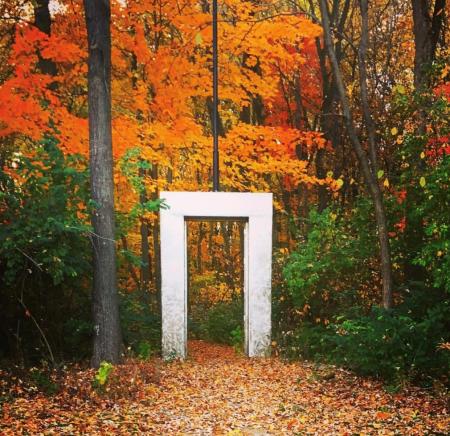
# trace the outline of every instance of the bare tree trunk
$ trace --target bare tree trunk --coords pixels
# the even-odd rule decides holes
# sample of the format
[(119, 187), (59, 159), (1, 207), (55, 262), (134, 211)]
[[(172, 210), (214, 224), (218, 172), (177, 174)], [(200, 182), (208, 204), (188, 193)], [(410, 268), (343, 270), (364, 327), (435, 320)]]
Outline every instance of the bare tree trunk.
[(48, 35), (52, 34), (51, 33), (51, 17), (49, 7), (49, 0), (37, 0), (33, 2), (34, 14), (34, 23), (37, 28), (42, 32)]
[(417, 90), (424, 88), (429, 82), (427, 71), (431, 64), (435, 58), (436, 50), (438, 44), (444, 21), (445, 13), (446, 0), (435, 0), (433, 12), (431, 16), (432, 0), (411, 0), (413, 12), (413, 28), (415, 44), (414, 73), (414, 83)]
[(217, 269), (217, 263), (215, 253), (215, 246), (213, 238), (215, 234), (215, 226), (214, 228), (215, 223), (213, 221), (209, 221), (208, 245), (208, 249), (210, 254), (210, 257), (209, 268), (213, 268)]
[[(239, 224), (239, 248), (240, 258), (239, 256), (240, 261), (239, 268), (240, 273), (239, 274), (239, 286), (240, 286), (242, 290), (242, 294), (243, 296), (244, 287), (245, 273), (244, 268), (245, 246), (245, 226), (248, 224), (240, 223)], [(275, 216), (273, 222), (274, 224), (275, 222)]]
[[(318, 37), (316, 40), (316, 47), (319, 59), (322, 78), (322, 89), (323, 99), (321, 111), (321, 128), (326, 139), (330, 141), (335, 153), (339, 149), (340, 143), (340, 130), (341, 120), (336, 111), (337, 92), (333, 72), (330, 75), (327, 60), (327, 48), (321, 46), (321, 42)], [(339, 66), (343, 56), (342, 43), (344, 28), (350, 12), (351, 0), (345, 0), (341, 9), (339, 1), (334, 1), (331, 14), (332, 22), (330, 26), (338, 28), (334, 40), (334, 48)], [(316, 174), (319, 179), (323, 179), (326, 177), (325, 166), (325, 162), (326, 153), (325, 149), (318, 149), (316, 156)], [(319, 202), (318, 210), (322, 211), (328, 206), (330, 197), (326, 186), (318, 186)], [(335, 173), (340, 176), (340, 165), (335, 165)], [(313, 2), (309, 1), (311, 13), (315, 8)]]
[(111, 59), (110, 6), (109, 0), (84, 0), (88, 40), (88, 93), (89, 115), (90, 165), (91, 193), (95, 208), (92, 219), (94, 233), (92, 240), (94, 250), (93, 305), (94, 336), (92, 365), (97, 368), (103, 360), (117, 364), (120, 360), (121, 337), (116, 272), (116, 258), (115, 233), (113, 166), (111, 120)]
[[(42, 32), (50, 36), (51, 34), (51, 26), (52, 22), (49, 7), (49, 0), (38, 0), (33, 2), (34, 18), (34, 25)], [(57, 75), (57, 70), (56, 65), (51, 59), (43, 59), (39, 51), (38, 54), (38, 68), (43, 74), (47, 74), (53, 76)]]
[(322, 18), (322, 25), (324, 32), (324, 38), (334, 75), (345, 122), (347, 128), (351, 143), (356, 155), (368, 189), (374, 203), (375, 215), (378, 236), (380, 247), (381, 267), (381, 271), (383, 291), (383, 305), (385, 309), (391, 309), (393, 305), (392, 284), (392, 271), (390, 250), (386, 216), (383, 203), (382, 193), (377, 181), (376, 174), (372, 171), (369, 157), (363, 148), (356, 132), (354, 121), (342, 75), (333, 45), (326, 0), (320, 0), (320, 7)]
[(197, 269), (197, 273), (202, 274), (203, 272), (202, 250), (202, 243), (204, 235), (203, 222), (199, 222), (199, 231), (197, 243), (197, 263), (196, 267)]
[[(155, 220), (153, 223), (152, 233), (153, 241), (153, 247), (155, 275), (154, 274), (155, 282), (156, 296), (156, 300), (158, 311), (160, 314), (161, 306), (161, 267), (160, 260), (161, 258), (160, 251), (159, 220)], [(153, 164), (151, 175), (157, 186), (158, 180), (158, 164)], [(159, 195), (158, 189), (156, 189), (153, 195), (153, 199), (157, 199)]]
[(361, 39), (358, 53), (359, 69), (359, 76), (361, 99), (362, 110), (368, 137), (370, 161), (372, 170), (372, 174), (376, 175), (378, 171), (378, 165), (376, 141), (376, 128), (371, 113), (369, 102), (367, 79), (367, 69), (366, 58), (369, 39), (368, 8), (368, 0), (360, 0), (361, 24)]
[[(146, 300), (148, 300), (148, 295), (151, 277), (150, 258), (149, 235), (149, 225), (147, 220), (141, 216), (140, 221), (141, 251), (140, 250), (141, 259), (139, 288)], [(142, 206), (144, 206), (148, 199), (145, 184), (145, 178), (147, 175), (147, 170), (140, 166), (138, 170), (138, 174), (142, 181), (142, 188), (139, 194), (139, 201)], [(133, 53), (131, 56), (131, 69), (133, 73), (131, 82), (133, 90), (137, 90), (137, 81), (138, 63), (136, 55)], [(139, 109), (136, 114), (137, 120), (142, 121), (143, 117)]]
[(227, 284), (234, 294), (236, 288), (236, 284), (234, 278), (235, 260), (232, 255), (232, 229), (233, 223), (230, 221), (222, 221), (220, 224), (220, 228), (224, 241), (224, 246), (223, 250), (224, 254), (224, 271), (226, 275), (227, 279)]
[[(143, 217), (141, 217), (140, 224), (141, 246), (141, 257), (140, 280), (140, 285), (141, 291), (145, 293), (149, 291), (150, 275), (150, 265), (149, 230), (149, 226), (147, 220)], [(147, 195), (146, 190), (144, 185), (140, 193), (140, 202), (143, 206), (147, 201)], [(142, 178), (142, 183), (144, 184), (144, 179), (146, 172), (143, 168), (139, 168), (139, 174)]]

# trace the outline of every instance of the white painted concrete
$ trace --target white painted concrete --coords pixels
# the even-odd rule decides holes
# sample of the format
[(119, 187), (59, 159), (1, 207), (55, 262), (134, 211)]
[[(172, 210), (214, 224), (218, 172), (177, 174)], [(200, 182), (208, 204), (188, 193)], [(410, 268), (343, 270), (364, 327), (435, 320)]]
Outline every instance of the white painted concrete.
[(270, 353), (271, 339), (271, 267), (272, 245), (272, 194), (268, 193), (181, 192), (160, 192), (160, 198), (165, 199), (170, 209), (160, 211), (161, 241), (161, 252), (162, 346), (164, 359), (185, 358), (187, 354), (187, 258), (186, 235), (186, 219), (193, 218), (215, 219), (220, 218), (247, 218), (244, 235), (244, 304), (245, 350), (249, 357), (266, 356)]

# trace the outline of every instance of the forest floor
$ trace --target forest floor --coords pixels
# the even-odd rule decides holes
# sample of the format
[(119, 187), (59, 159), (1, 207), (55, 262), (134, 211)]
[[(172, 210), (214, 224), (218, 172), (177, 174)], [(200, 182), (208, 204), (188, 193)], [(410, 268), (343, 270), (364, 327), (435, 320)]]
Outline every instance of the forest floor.
[(92, 388), (93, 370), (68, 368), (54, 381), (33, 377), (39, 384), (54, 393), (45, 393), (29, 385), (19, 377), (0, 372), (0, 435), (37, 434), (147, 434), (164, 435), (187, 434), (249, 435), (312, 434), (328, 435), (341, 434), (399, 434), (403, 435), (448, 434), (450, 429), (449, 415), (444, 396), (433, 396), (416, 388), (407, 388), (396, 394), (387, 393), (380, 382), (356, 376), (345, 370), (302, 362), (288, 363), (277, 358), (265, 359), (248, 359), (235, 353), (232, 348), (193, 340), (189, 345), (190, 358), (183, 362), (163, 363), (157, 360), (128, 362), (115, 368), (104, 392)]

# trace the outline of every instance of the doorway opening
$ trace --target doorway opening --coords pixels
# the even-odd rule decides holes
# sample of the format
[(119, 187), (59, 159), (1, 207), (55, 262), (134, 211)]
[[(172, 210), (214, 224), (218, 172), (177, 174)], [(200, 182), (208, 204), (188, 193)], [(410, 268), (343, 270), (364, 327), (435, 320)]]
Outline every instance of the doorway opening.
[(206, 220), (202, 218), (186, 218), (187, 274), (187, 286), (188, 290), (187, 303), (187, 320), (188, 340), (198, 339), (221, 344), (232, 345), (237, 352), (242, 352), (246, 349), (245, 326), (245, 270), (244, 266), (245, 252), (245, 234), (249, 219), (225, 217)]

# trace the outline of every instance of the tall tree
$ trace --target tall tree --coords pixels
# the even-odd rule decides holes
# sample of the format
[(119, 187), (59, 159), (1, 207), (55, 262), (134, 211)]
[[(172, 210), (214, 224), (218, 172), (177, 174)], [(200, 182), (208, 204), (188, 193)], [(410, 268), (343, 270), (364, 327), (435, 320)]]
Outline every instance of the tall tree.
[(119, 316), (116, 271), (113, 165), (111, 116), (111, 38), (110, 29), (111, 13), (109, 0), (84, 0), (88, 40), (88, 87), (90, 166), (91, 188), (94, 205), (92, 220), (94, 232), (92, 240), (94, 249), (93, 317), (94, 323), (94, 336), (92, 365), (96, 367), (103, 361), (117, 363), (120, 359), (121, 333)]
[[(321, 130), (324, 134), (325, 138), (329, 141), (336, 155), (342, 146), (341, 136), (342, 124), (340, 115), (337, 113), (338, 97), (333, 71), (329, 69), (329, 62), (327, 49), (323, 42), (321, 37), (317, 37), (315, 41), (316, 48), (319, 61), (322, 89), (322, 97), (320, 119)], [(330, 13), (330, 26), (336, 29), (333, 40), (334, 49), (339, 66), (343, 59), (345, 50), (343, 49), (344, 29), (351, 14), (351, 4), (350, 0), (344, 0), (342, 4), (340, 1), (334, 1), (332, 5), (332, 9)], [(316, 159), (316, 172), (319, 179), (324, 179), (326, 176), (325, 161), (326, 157), (326, 148), (321, 148), (317, 150)], [(327, 207), (329, 202), (329, 192), (326, 185), (318, 185), (318, 210), (321, 211)], [(314, 0), (308, 0), (309, 10), (300, 6), (300, 10), (312, 16), (315, 22), (319, 22), (315, 12), (317, 8)], [(335, 164), (335, 170), (336, 176), (341, 174), (341, 164)]]
[(383, 292), (383, 307), (388, 310), (393, 306), (392, 283), (392, 268), (386, 215), (384, 207), (382, 193), (377, 180), (375, 155), (376, 156), (373, 121), (370, 114), (370, 110), (367, 105), (367, 75), (365, 63), (368, 37), (368, 6), (366, 0), (361, 0), (362, 36), (359, 52), (359, 58), (361, 90), (361, 99), (363, 103), (363, 111), (369, 135), (369, 155), (364, 148), (358, 135), (353, 114), (347, 94), (342, 73), (337, 58), (333, 43), (333, 39), (328, 8), (326, 0), (320, 0), (319, 4), (322, 18), (325, 45), (327, 49), (332, 68), (343, 113), (345, 123), (352, 146), (357, 158), (369, 193), (374, 204), (376, 224), (380, 247), (381, 269)]

